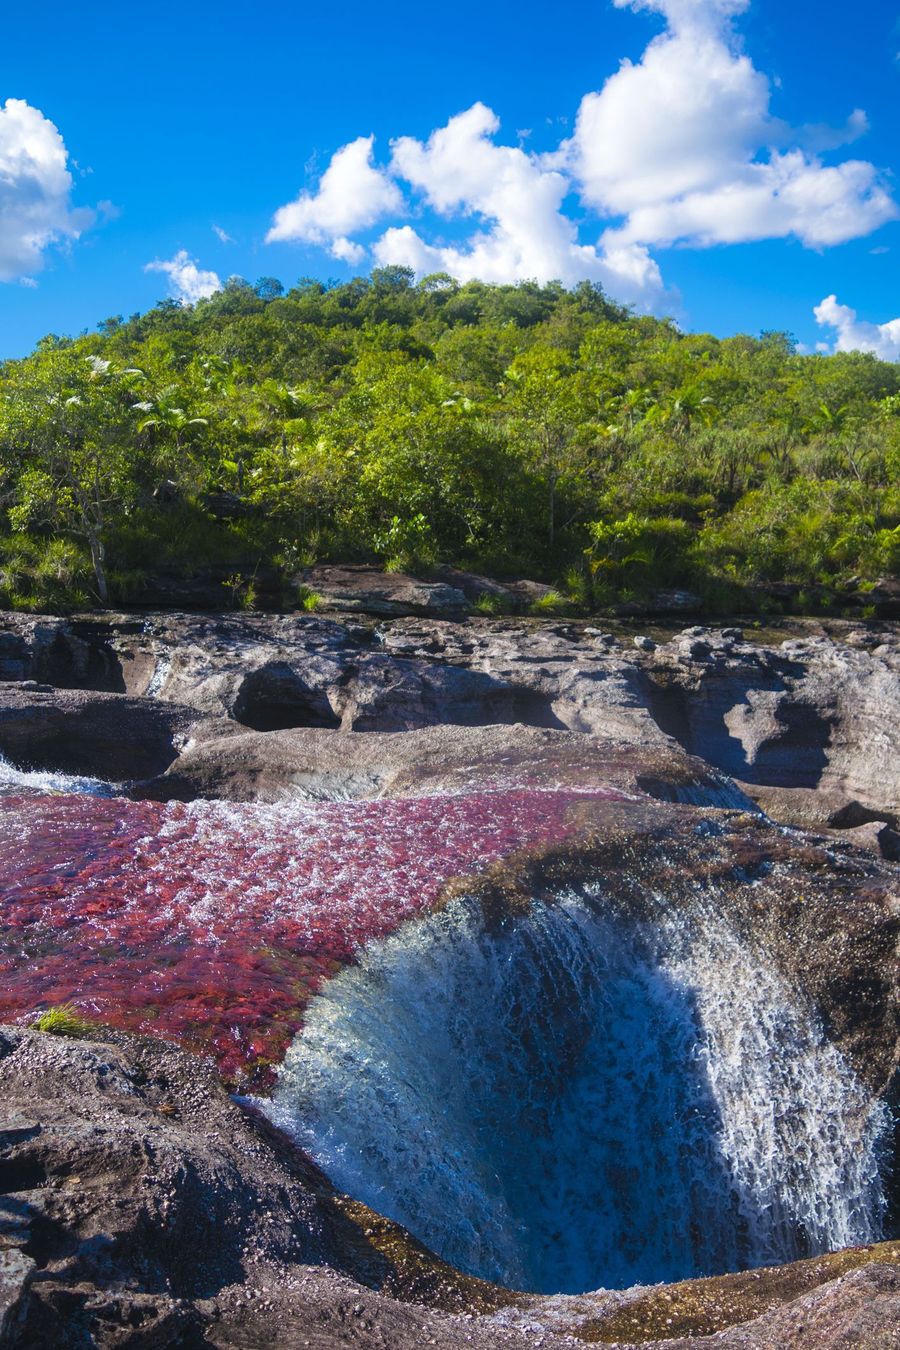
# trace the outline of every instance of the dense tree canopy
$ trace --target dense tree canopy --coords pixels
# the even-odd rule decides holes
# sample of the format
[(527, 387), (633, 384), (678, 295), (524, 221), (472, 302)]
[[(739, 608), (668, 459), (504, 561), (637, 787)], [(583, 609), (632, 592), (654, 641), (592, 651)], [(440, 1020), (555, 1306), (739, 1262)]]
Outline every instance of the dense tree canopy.
[(316, 559), (370, 560), (423, 570), (440, 563), (547, 578), (587, 608), (646, 595), (661, 587), (690, 586), (721, 607), (754, 602), (767, 582), (793, 581), (827, 596), (896, 570), (900, 554), (900, 367), (864, 354), (800, 355), (784, 333), (726, 338), (681, 333), (671, 322), (636, 316), (613, 305), (597, 286), (458, 284), (440, 273), (417, 284), (404, 268), (390, 267), (341, 286), (305, 280), (286, 292), (273, 277), (252, 285), (235, 278), (219, 293), (188, 308), (169, 301), (126, 321), (116, 316), (75, 340), (47, 337), (30, 357), (0, 367), (0, 601), (25, 608), (140, 599), (160, 566), (185, 572), (215, 561), (250, 576), (260, 564), (280, 566), (286, 578)]

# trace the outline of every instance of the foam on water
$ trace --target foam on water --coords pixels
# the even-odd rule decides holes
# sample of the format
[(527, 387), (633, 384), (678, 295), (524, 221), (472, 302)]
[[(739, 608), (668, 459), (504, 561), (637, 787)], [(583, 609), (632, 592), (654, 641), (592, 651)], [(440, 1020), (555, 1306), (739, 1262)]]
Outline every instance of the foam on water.
[(50, 1003), (73, 1002), (85, 1013), (116, 1026), (169, 1036), (215, 1057), (228, 1079), (262, 1086), (290, 1043), (313, 991), (373, 938), (383, 937), (436, 900), (450, 878), (481, 872), (506, 856), (562, 844), (577, 829), (581, 811), (622, 799), (613, 789), (582, 793), (523, 790), (361, 802), (236, 804), (222, 802), (160, 803), (84, 795), (25, 792), (16, 774), (17, 792), (0, 800), (0, 870), (4, 903), (0, 931), (0, 1020), (24, 1018)]
[(34, 771), (19, 769), (0, 755), (0, 795), (36, 794), (45, 795), (70, 794), (110, 797), (114, 795), (115, 790), (112, 784), (102, 780), (43, 770)]
[(810, 1011), (773, 968), (735, 936), (709, 905), (686, 919), (660, 904), (655, 922), (633, 923), (597, 885), (488, 928), (474, 902), (462, 901), (370, 946), (358, 965), (335, 977), (312, 1002), (280, 1074), (270, 1114), (308, 1149), (339, 1187), (402, 1223), (439, 1254), (468, 1272), (531, 1290), (572, 1292), (681, 1278), (788, 1260), (879, 1237), (883, 1207), (878, 1158), (888, 1113), (868, 1096)]

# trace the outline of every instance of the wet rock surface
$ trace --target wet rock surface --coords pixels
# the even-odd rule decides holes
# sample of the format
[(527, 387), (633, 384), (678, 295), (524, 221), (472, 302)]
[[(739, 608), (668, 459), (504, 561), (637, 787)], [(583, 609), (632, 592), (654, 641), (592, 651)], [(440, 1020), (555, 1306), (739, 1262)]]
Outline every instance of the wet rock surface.
[[(0, 1144), (2, 1251), (7, 1294), (0, 1344), (14, 1346), (271, 1344), (277, 1328), (285, 1331), (285, 1345), (301, 1327), (321, 1332), (323, 1345), (344, 1343), (339, 1333), (329, 1338), (329, 1324), (356, 1323), (352, 1305), (367, 1289), (433, 1294), (438, 1305), (461, 1306), (471, 1295), (466, 1283), (417, 1250), (403, 1234), (380, 1229), (383, 1246), (397, 1245), (399, 1260), (393, 1261), (364, 1235), (375, 1217), (350, 1213), (315, 1169), (284, 1139), (228, 1099), (210, 1064), (161, 1045), (136, 1040), (78, 1041), (8, 1028), (0, 1030), (0, 1081), (5, 1109)], [(203, 1328), (223, 1322), (241, 1340), (208, 1340)]]
[[(42, 766), (66, 750), (66, 768), (135, 781), (166, 769), (186, 745), (182, 792), (200, 771), (194, 744), (246, 731), (264, 734), (309, 729), (341, 733), (327, 752), (324, 738), (306, 744), (330, 763), (366, 757), (343, 733), (395, 733), (439, 726), (531, 728), (564, 731), (675, 757), (682, 751), (735, 780), (773, 817), (791, 825), (849, 830), (876, 823), (896, 831), (900, 809), (900, 762), (895, 743), (900, 690), (900, 640), (894, 627), (844, 624), (830, 636), (818, 630), (764, 646), (736, 628), (693, 628), (655, 637), (606, 634), (592, 625), (511, 619), (409, 617), (358, 623), (317, 616), (156, 614), (59, 619), (5, 615), (0, 622), (0, 752), (14, 763)], [(248, 797), (240, 766), (245, 754), (250, 778), (259, 747), (246, 738), (231, 747), (235, 768), (215, 785), (217, 792)], [(298, 736), (293, 760), (283, 741), (274, 755), (285, 776), (280, 790), (293, 792), (305, 752)], [(111, 729), (128, 724), (133, 760), (101, 748), (103, 720)], [(877, 830), (859, 840), (890, 857), (895, 841)], [(279, 791), (275, 763), (267, 771), (265, 795)], [(75, 690), (108, 696), (78, 704)], [(30, 680), (57, 690), (27, 688)]]
[(19, 767), (30, 770), (51, 770), (118, 781), (140, 778), (164, 771), (176, 758), (198, 721), (195, 711), (172, 704), (84, 690), (62, 690), (32, 681), (0, 686), (0, 754)]
[(888, 1347), (896, 1343), (900, 1249), (895, 1242), (774, 1269), (641, 1291), (544, 1299), (515, 1295), (457, 1274), (396, 1226), (340, 1195), (287, 1139), (225, 1094), (208, 1064), (159, 1043), (120, 1036), (78, 1041), (5, 1027), (0, 1030), (0, 1083), (5, 1107), (0, 1147), (0, 1343), (13, 1347), (96, 1347), (310, 1346), (330, 1350), (343, 1346), (525, 1349), (596, 1343), (677, 1347), (689, 1345)]
[(227, 799), (232, 801), (347, 800), (378, 796), (408, 797), (491, 788), (537, 787), (590, 789), (601, 783), (668, 801), (754, 809), (751, 799), (720, 773), (672, 744), (644, 748), (609, 739), (518, 724), (477, 727), (435, 726), (404, 733), (362, 732), (347, 737), (307, 728), (260, 734), (235, 729), (225, 736), (199, 740), (186, 749), (168, 771), (135, 787), (134, 796), (159, 800)]
[(610, 1315), (580, 1329), (581, 1339), (598, 1344), (662, 1344), (670, 1350), (685, 1350), (689, 1347), (726, 1347), (730, 1350), (756, 1350), (760, 1347), (869, 1347), (890, 1347), (900, 1340), (897, 1325), (900, 1307), (900, 1243), (886, 1243), (877, 1247), (852, 1249), (817, 1260), (709, 1280), (689, 1281), (636, 1296)]
[[(308, 615), (0, 616), (0, 755), (17, 768), (87, 774), (125, 785), (133, 800), (96, 808), (130, 872), (104, 863), (89, 799), (72, 799), (52, 823), (83, 861), (34, 863), (15, 893), (23, 914), (13, 972), (24, 984), (5, 1016), (35, 1006), (29, 979), (45, 960), (50, 1002), (71, 996), (84, 957), (96, 998), (121, 954), (100, 922), (127, 920), (132, 1006), (122, 1024), (169, 1033), (163, 990), (178, 1009), (177, 1036), (219, 1057), (271, 1054), (248, 989), (278, 994), (279, 1054), (320, 981), (354, 956), (355, 944), (465, 891), (497, 919), (584, 876), (622, 876), (622, 900), (638, 913), (655, 887), (687, 912), (706, 895), (809, 1003), (868, 1091), (896, 1104), (898, 856), (900, 641), (890, 625), (812, 632), (762, 644), (734, 628), (610, 633), (586, 624), (464, 617), (479, 580), (451, 575), (420, 590), (390, 579), (372, 619), (371, 580), (336, 572), (329, 582), (346, 609), (360, 593), (361, 620)], [(900, 1252), (895, 1241), (786, 1267), (644, 1290), (545, 1298), (512, 1294), (454, 1272), (398, 1227), (337, 1192), (292, 1144), (227, 1094), (209, 1060), (118, 1031), (70, 1041), (17, 1028), (0, 1031), (0, 1344), (15, 1346), (417, 1346), (551, 1347), (584, 1343), (767, 1347), (900, 1345)], [(377, 885), (341, 876), (342, 894), (371, 897), (334, 937), (265, 891), (265, 866), (290, 871), (295, 836), (338, 829), (346, 852), (388, 822)], [(217, 865), (222, 883), (250, 862), (262, 870), (223, 918), (190, 897), (192, 870)], [(216, 851), (215, 840), (253, 802), (272, 806), (265, 843), (239, 856), (239, 837)], [(416, 850), (447, 861), (432, 895), (416, 873)], [(170, 862), (178, 875), (153, 912), (139, 907)], [(332, 802), (333, 822), (276, 813)], [(25, 797), (11, 807), (19, 848), (27, 847)], [(55, 911), (77, 883), (79, 899), (62, 932)], [(213, 1007), (237, 970), (241, 997)], [(468, 869), (462, 861), (476, 836), (484, 859)], [(519, 816), (490, 816), (506, 793)], [(202, 829), (183, 802), (213, 811)], [(206, 973), (177, 964), (202, 951)]]

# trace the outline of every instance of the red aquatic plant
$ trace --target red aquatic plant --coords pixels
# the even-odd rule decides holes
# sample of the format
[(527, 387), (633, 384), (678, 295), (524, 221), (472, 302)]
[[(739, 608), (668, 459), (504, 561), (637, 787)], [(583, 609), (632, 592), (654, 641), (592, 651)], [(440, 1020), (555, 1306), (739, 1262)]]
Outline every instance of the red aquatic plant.
[(22, 1019), (48, 1006), (65, 1002), (105, 1023), (167, 1037), (215, 1056), (226, 1079), (263, 1085), (301, 1022), (304, 1007), (321, 982), (350, 961), (366, 942), (386, 935), (436, 900), (448, 879), (476, 873), (511, 854), (562, 840), (571, 832), (573, 803), (617, 794), (520, 789), (405, 800), (266, 806), (208, 802), (168, 805), (84, 796), (13, 797), (0, 800), (0, 1020)]

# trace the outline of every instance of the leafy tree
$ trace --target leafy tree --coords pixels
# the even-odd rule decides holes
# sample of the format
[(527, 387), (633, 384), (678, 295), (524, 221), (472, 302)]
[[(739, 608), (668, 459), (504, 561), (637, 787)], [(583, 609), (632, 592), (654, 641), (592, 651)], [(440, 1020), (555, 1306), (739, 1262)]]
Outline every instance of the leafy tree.
[[(104, 319), (96, 333), (70, 341), (50, 335), (24, 360), (0, 364), (0, 598), (27, 607), (85, 603), (89, 579), (100, 602), (125, 595), (126, 578), (137, 570), (215, 562), (233, 576), (250, 576), (261, 562), (291, 566), (310, 557), (382, 559), (425, 568), (440, 560), (510, 574), (527, 571), (600, 604), (683, 581), (720, 603), (763, 604), (774, 581), (834, 593), (896, 570), (900, 513), (900, 366), (863, 353), (802, 356), (789, 334), (716, 336), (681, 332), (671, 321), (632, 315), (592, 284), (495, 286), (436, 274), (417, 283), (409, 269), (388, 267), (341, 284), (302, 279), (286, 291), (275, 278), (231, 278), (222, 290), (190, 307), (166, 300), (144, 314)], [(209, 511), (210, 494), (226, 489), (240, 499), (229, 521)]]
[(586, 443), (590, 443), (590, 431), (584, 434), (590, 415), (590, 384), (576, 373), (566, 352), (536, 346), (517, 358), (506, 373), (507, 387), (504, 403), (511, 414), (510, 431), (515, 443), (545, 484), (547, 504), (547, 540), (551, 551), (556, 541), (558, 496), (561, 487), (584, 475), (589, 465)]
[(132, 405), (135, 390), (145, 379), (139, 368), (118, 368), (109, 360), (86, 352), (81, 344), (44, 349), (33, 364), (17, 367), (16, 377), (7, 382), (0, 417), (0, 442), (20, 464), (8, 517), (13, 530), (24, 530), (39, 524), (84, 538), (89, 548), (99, 601), (105, 605), (109, 597), (106, 560), (106, 535), (110, 520), (127, 512), (137, 498), (140, 480)]

